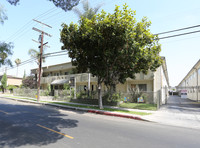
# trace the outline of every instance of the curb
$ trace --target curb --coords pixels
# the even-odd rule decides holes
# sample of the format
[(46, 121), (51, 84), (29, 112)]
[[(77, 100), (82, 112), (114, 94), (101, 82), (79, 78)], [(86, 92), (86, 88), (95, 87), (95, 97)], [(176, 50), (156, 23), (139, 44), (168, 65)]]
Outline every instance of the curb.
[(92, 113), (104, 115), (111, 116), (119, 117), (133, 119), (143, 121), (148, 121), (146, 120), (145, 120), (139, 117), (130, 115), (119, 114), (110, 112), (107, 112), (95, 110), (89, 110), (86, 112)]
[(131, 115), (127, 115), (123, 114), (110, 112), (106, 111), (102, 111), (91, 109), (82, 108), (78, 107), (74, 107), (63, 105), (56, 104), (46, 103), (38, 102), (40, 103), (33, 101), (29, 100), (25, 100), (13, 98), (3, 97), (4, 96), (0, 97), (4, 99), (9, 99), (22, 102), (31, 103), (35, 104), (46, 105), (50, 106), (57, 107), (65, 109), (70, 109), (78, 111), (82, 111), (90, 113), (98, 114), (102, 115), (111, 116), (125, 118), (137, 120), (144, 121), (149, 121), (144, 119), (143, 119), (140, 117)]

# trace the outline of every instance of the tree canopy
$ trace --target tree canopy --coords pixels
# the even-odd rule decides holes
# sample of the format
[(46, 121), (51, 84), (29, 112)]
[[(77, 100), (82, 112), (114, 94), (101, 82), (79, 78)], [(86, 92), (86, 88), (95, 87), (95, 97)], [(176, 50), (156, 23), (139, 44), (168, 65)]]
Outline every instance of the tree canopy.
[[(80, 0), (47, 0), (52, 2), (53, 2), (53, 3), (55, 6), (60, 8), (64, 10), (64, 11), (71, 10), (74, 6), (78, 5), (78, 4)], [(15, 5), (19, 4), (20, 0), (7, 0), (10, 4)]]
[(2, 76), (1, 83), (1, 87), (4, 94), (4, 92), (7, 86), (7, 76), (5, 72), (4, 75)]
[(83, 2), (82, 0), (83, 11), (82, 11), (76, 7), (72, 10), (80, 17), (78, 18), (85, 17), (89, 19), (93, 19), (92, 18), (98, 11), (102, 5), (97, 5), (96, 7), (92, 8), (90, 5), (88, 0), (84, 0)]
[[(152, 34), (149, 28), (151, 24), (145, 16), (141, 21), (137, 22), (135, 16), (135, 11), (130, 10), (127, 5), (124, 5), (123, 10), (120, 10), (118, 5), (116, 7), (113, 14), (108, 14), (104, 11), (97, 15), (95, 15), (90, 19), (82, 17), (79, 24), (75, 24), (71, 23), (70, 25), (62, 24), (63, 28), (61, 32), (61, 41), (63, 44), (62, 49), (67, 50), (69, 55), (72, 59), (72, 64), (77, 67), (80, 72), (85, 72), (88, 70), (95, 76), (98, 78), (98, 88), (101, 89), (101, 83), (104, 83), (106, 85), (110, 85), (119, 83), (124, 83), (128, 77), (134, 79), (136, 73), (142, 72), (146, 74), (150, 68), (150, 70), (155, 71), (157, 67), (161, 66), (162, 61), (159, 52), (161, 51), (161, 47), (158, 41), (158, 37)], [(101, 95), (99, 95), (99, 99), (101, 100)]]
[(5, 13), (5, 11), (2, 5), (0, 3), (0, 23), (3, 24), (5, 19), (6, 21), (8, 19)]
[(12, 51), (13, 46), (12, 43), (7, 43), (9, 44), (2, 42), (0, 42), (0, 67), (3, 65), (7, 65), (12, 66), (12, 63), (10, 59), (9, 60), (9, 56), (11, 56), (13, 54)]
[[(35, 59), (35, 61), (39, 66), (40, 55), (40, 51), (38, 51), (35, 49), (29, 49), (28, 54), (29, 54), (31, 58)], [(42, 62), (45, 62), (45, 57), (42, 57)]]
[(23, 87), (32, 89), (36, 88), (37, 84), (36, 85), (35, 77), (33, 76), (26, 76), (28, 77), (24, 77), (22, 81), (22, 85)]

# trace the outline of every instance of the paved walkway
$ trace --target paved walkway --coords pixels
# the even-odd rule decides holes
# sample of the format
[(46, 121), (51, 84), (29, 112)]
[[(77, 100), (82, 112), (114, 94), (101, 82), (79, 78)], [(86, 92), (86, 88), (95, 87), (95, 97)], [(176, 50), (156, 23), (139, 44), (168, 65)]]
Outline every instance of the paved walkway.
[(188, 99), (183, 99), (178, 96), (170, 96), (169, 100), (167, 105), (163, 105), (160, 109), (151, 115), (149, 116), (145, 116), (144, 119), (156, 122), (163, 124), (171, 125), (176, 126), (191, 128), (196, 128), (200, 129), (200, 103), (195, 102)]

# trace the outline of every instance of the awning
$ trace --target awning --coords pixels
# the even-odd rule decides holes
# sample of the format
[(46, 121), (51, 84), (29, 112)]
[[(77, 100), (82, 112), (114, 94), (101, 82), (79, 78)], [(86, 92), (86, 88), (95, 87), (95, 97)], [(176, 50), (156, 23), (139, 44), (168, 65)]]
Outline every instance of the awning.
[(56, 80), (55, 79), (52, 83), (51, 81), (51, 85), (62, 85), (66, 83), (69, 83), (69, 80), (65, 79), (60, 79)]

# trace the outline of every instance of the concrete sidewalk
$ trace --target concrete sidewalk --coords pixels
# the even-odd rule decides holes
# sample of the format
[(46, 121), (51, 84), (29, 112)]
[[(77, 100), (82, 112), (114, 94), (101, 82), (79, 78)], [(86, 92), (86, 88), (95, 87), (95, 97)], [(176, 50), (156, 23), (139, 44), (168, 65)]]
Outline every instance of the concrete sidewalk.
[(165, 124), (175, 126), (190, 128), (200, 129), (200, 104), (196, 102), (192, 101), (188, 99), (182, 99), (178, 96), (170, 96), (167, 105), (163, 105), (160, 109), (151, 115), (149, 116), (144, 116), (143, 118), (150, 121), (156, 122), (161, 124)]
[[(126, 118), (134, 119), (138, 120), (149, 121), (167, 125), (182, 127), (189, 128), (200, 129), (200, 104), (192, 102), (188, 100), (182, 100), (180, 97), (176, 96), (170, 96), (169, 100), (167, 105), (163, 105), (158, 111), (151, 111), (134, 109), (130, 109), (118, 108), (119, 109), (123, 109), (125, 110), (142, 112), (151, 113), (151, 115), (145, 115), (145, 116), (129, 114), (125, 113), (121, 113), (108, 111), (104, 111), (96, 109), (92, 109), (76, 107), (61, 105), (57, 104), (45, 103), (44, 102), (38, 103), (35, 101), (22, 99), (18, 99), (10, 97), (10, 99), (26, 102), (33, 103), (41, 104), (59, 107), (60, 108), (64, 108), (69, 109), (78, 110), (86, 112), (100, 114), (104, 115), (121, 117)], [(77, 103), (73, 103), (58, 101), (51, 101), (54, 102), (59, 102), (72, 104), (81, 105), (86, 105), (84, 104)], [(118, 109), (116, 107), (105, 106), (108, 108), (113, 108)], [(2, 98), (3, 96), (4, 95), (0, 95)], [(184, 102), (189, 102), (188, 104)], [(94, 105), (89, 105), (92, 106), (96, 106)]]

